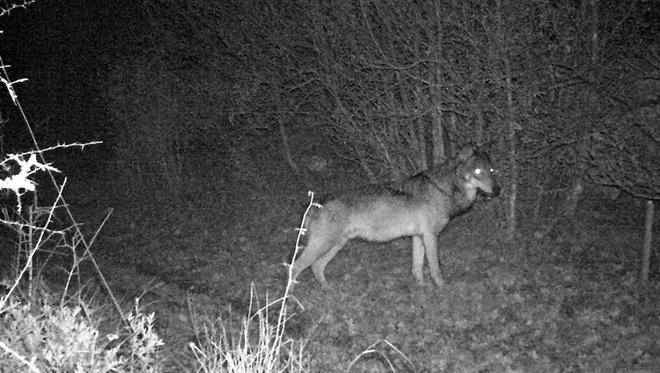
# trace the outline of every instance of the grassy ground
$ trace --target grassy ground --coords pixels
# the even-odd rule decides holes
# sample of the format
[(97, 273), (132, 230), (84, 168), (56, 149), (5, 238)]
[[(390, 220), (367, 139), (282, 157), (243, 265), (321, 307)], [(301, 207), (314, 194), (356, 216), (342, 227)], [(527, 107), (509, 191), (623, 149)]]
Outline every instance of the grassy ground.
[[(635, 282), (635, 252), (641, 243), (641, 229), (600, 218), (604, 215), (587, 210), (568, 236), (533, 238), (532, 226), (524, 226), (516, 243), (503, 243), (499, 233), (503, 228), (490, 218), (493, 209), (483, 201), (471, 212), (457, 219), (441, 234), (440, 247), (446, 286), (442, 288), (419, 288), (412, 279), (410, 241), (402, 239), (386, 244), (351, 242), (329, 265), (326, 272), (332, 288), (323, 291), (308, 270), (302, 274), (294, 295), (300, 303), (291, 309), (286, 335), (305, 341), (313, 372), (345, 371), (350, 366), (353, 372), (388, 372), (390, 363), (396, 372), (524, 372), (659, 371), (660, 363), (660, 310), (657, 278), (648, 288), (639, 289)], [(173, 371), (191, 366), (187, 343), (195, 340), (195, 326), (220, 316), (240, 327), (239, 319), (249, 310), (250, 284), (254, 282), (261, 302), (281, 296), (285, 282), (285, 264), (293, 249), (297, 225), (307, 198), (302, 190), (271, 188), (240, 195), (230, 209), (208, 203), (205, 208), (180, 212), (173, 221), (140, 218), (119, 221), (109, 227), (99, 246), (105, 274), (119, 294), (128, 299), (141, 293), (147, 311), (156, 311), (158, 333), (164, 340)]]
[[(636, 284), (636, 253), (641, 244), (641, 213), (622, 214), (626, 206), (602, 202), (581, 206), (581, 213), (566, 234), (540, 236), (531, 219), (523, 218), (519, 237), (511, 244), (501, 239), (504, 228), (499, 218), (502, 201), (479, 202), (472, 211), (454, 220), (440, 236), (439, 249), (446, 285), (442, 288), (421, 288), (412, 280), (410, 239), (401, 239), (385, 244), (351, 241), (327, 267), (326, 274), (332, 289), (322, 290), (308, 270), (301, 275), (289, 311), (286, 336), (303, 341), (313, 372), (349, 371), (354, 372), (653, 372), (660, 371), (660, 290), (656, 267), (652, 283), (641, 289)], [(145, 312), (156, 312), (155, 328), (165, 344), (162, 355), (168, 371), (193, 371), (194, 361), (188, 345), (203, 335), (203, 325), (222, 319), (230, 335), (238, 336), (242, 317), (258, 308), (251, 302), (251, 284), (255, 285), (260, 306), (282, 295), (286, 281), (286, 267), (295, 243), (298, 223), (307, 201), (305, 183), (291, 182), (290, 177), (266, 177), (253, 183), (199, 193), (188, 207), (143, 204), (138, 200), (118, 206), (95, 246), (95, 255), (115, 294), (129, 310), (134, 298), (139, 296)], [(112, 199), (89, 198), (89, 191), (99, 192), (73, 181), (70, 202), (79, 219), (93, 226), (103, 218), (102, 205), (112, 205)], [(333, 183), (319, 175), (312, 187), (325, 191), (352, 184), (351, 176)]]

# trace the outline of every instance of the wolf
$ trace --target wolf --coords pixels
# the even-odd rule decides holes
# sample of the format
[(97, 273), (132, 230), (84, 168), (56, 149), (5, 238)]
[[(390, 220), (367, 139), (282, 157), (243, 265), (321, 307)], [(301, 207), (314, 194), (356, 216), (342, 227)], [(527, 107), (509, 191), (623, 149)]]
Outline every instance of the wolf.
[(357, 238), (375, 242), (385, 242), (402, 237), (412, 237), (412, 273), (419, 285), (424, 285), (423, 264), (426, 257), (433, 282), (439, 287), (444, 284), (439, 266), (437, 248), (437, 236), (453, 217), (470, 209), (480, 192), (490, 198), (499, 194), (500, 188), (494, 178), (493, 166), (487, 155), (479, 152), (473, 147), (465, 147), (456, 158), (437, 167), (412, 176), (397, 185), (370, 185), (347, 191), (329, 199), (309, 217), (306, 226), (308, 234), (307, 245), (292, 265), (291, 278), (294, 283), (301, 272), (310, 266), (318, 282), (324, 287), (329, 287), (323, 271), (328, 263), (349, 240)]

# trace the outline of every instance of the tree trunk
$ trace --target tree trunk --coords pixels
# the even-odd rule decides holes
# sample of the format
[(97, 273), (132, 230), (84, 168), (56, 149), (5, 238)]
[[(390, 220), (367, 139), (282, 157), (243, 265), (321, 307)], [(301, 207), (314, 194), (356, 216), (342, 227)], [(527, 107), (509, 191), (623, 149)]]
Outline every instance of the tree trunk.
[[(432, 165), (436, 166), (443, 163), (447, 154), (445, 147), (446, 128), (443, 123), (444, 114), (442, 105), (443, 99), (440, 87), (443, 80), (442, 75), (441, 67), (437, 66), (435, 70), (433, 93), (435, 109), (432, 115), (433, 121), (431, 130), (432, 148), (431, 159)], [(434, 51), (436, 61), (442, 61), (443, 33), (441, 28), (442, 22), (442, 11), (440, 2), (435, 2), (435, 47)]]
[(428, 169), (428, 156), (429, 148), (432, 148), (432, 144), (430, 143), (429, 136), (427, 136), (428, 128), (429, 124), (427, 122), (424, 117), (420, 117), (416, 120), (417, 126), (417, 131), (415, 132), (417, 136), (417, 148), (412, 150), (419, 150), (417, 159), (419, 163), (417, 166), (422, 170)]
[(432, 159), (433, 161), (433, 165), (439, 165), (443, 163), (445, 159), (446, 155), (445, 145), (444, 143), (445, 133), (444, 135), (445, 130), (441, 118), (443, 117), (440, 115), (436, 115), (437, 118), (434, 124), (432, 129), (433, 149)]
[(506, 238), (509, 241), (514, 241), (517, 230), (517, 205), (518, 179), (517, 138), (518, 124), (515, 120), (515, 114), (513, 96), (512, 68), (508, 53), (508, 48), (506, 47), (508, 40), (505, 29), (505, 24), (502, 0), (496, 0), (497, 10), (497, 33), (495, 46), (503, 64), (504, 83), (506, 106), (504, 113), (504, 120), (508, 127), (507, 138), (507, 143), (509, 159), (509, 193), (508, 208), (506, 216), (507, 223)]
[(293, 160), (290, 148), (288, 137), (286, 133), (285, 128), (281, 120), (278, 120), (279, 131), (282, 143), (282, 149), (283, 155), (286, 161), (289, 166), (296, 174), (300, 174), (300, 169), (297, 164)]
[(480, 104), (477, 108), (475, 104), (474, 110), (476, 114), (477, 120), (477, 127), (476, 131), (475, 140), (477, 145), (482, 146), (484, 143), (484, 138), (485, 118)]
[(581, 196), (584, 188), (583, 181), (579, 175), (576, 175), (572, 181), (569, 189), (567, 192), (566, 196), (562, 210), (562, 214), (563, 220), (569, 224), (574, 219)]
[(508, 228), (507, 231), (507, 240), (512, 241), (515, 237), (517, 229), (517, 212), (518, 170), (517, 148), (516, 135), (516, 124), (513, 119), (513, 89), (511, 80), (510, 69), (507, 65), (507, 76), (506, 80), (507, 94), (507, 111), (508, 133), (509, 158), (510, 162), (510, 183), (509, 206), (507, 217)]
[(652, 235), (654, 216), (654, 200), (647, 200), (646, 203), (645, 224), (644, 241), (642, 249), (640, 265), (640, 272), (639, 279), (641, 284), (648, 282), (649, 277), (650, 259), (651, 253)]

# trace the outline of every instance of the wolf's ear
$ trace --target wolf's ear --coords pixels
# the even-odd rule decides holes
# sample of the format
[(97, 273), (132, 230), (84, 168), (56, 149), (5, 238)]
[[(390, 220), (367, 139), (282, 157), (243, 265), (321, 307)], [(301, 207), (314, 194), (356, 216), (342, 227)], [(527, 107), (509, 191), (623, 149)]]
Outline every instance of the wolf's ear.
[(467, 146), (462, 149), (458, 155), (457, 159), (461, 162), (463, 162), (467, 160), (474, 155), (475, 149), (471, 146)]

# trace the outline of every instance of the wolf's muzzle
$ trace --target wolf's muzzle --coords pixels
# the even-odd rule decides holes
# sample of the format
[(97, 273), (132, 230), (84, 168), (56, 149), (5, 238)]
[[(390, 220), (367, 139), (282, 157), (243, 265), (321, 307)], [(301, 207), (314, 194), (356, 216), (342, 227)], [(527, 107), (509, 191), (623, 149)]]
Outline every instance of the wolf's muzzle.
[(493, 187), (493, 192), (492, 192), (490, 197), (496, 197), (500, 194), (501, 190), (501, 187), (495, 181)]
[(484, 191), (483, 189), (478, 189), (479, 194), (489, 199), (497, 197), (500, 194), (501, 190), (500, 186), (495, 182), (494, 181), (491, 190), (491, 192)]

